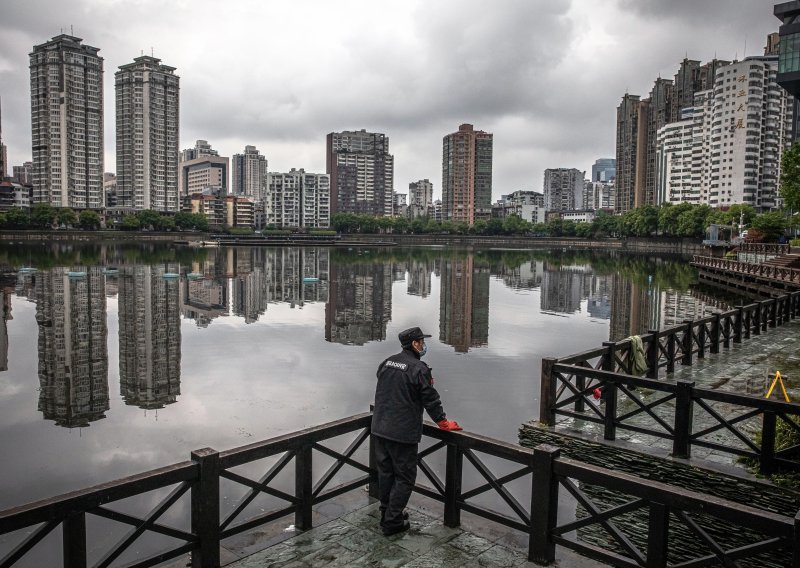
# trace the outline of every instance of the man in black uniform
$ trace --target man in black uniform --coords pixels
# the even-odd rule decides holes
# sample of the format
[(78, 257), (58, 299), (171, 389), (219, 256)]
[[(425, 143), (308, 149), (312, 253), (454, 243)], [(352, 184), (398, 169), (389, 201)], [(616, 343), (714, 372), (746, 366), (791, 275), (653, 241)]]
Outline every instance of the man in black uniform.
[(432, 336), (423, 334), (418, 326), (402, 331), (398, 336), (403, 350), (380, 364), (377, 371), (377, 383), (371, 433), (374, 437), (374, 442), (377, 466), (382, 530), (386, 536), (407, 530), (410, 526), (405, 508), (412, 493), (416, 478), (418, 445), (422, 434), (422, 413), (423, 407), (440, 428), (447, 430), (462, 430), (456, 421), (447, 420), (440, 401), (440, 397), (434, 386), (430, 367), (419, 359), (428, 351), (424, 338)]

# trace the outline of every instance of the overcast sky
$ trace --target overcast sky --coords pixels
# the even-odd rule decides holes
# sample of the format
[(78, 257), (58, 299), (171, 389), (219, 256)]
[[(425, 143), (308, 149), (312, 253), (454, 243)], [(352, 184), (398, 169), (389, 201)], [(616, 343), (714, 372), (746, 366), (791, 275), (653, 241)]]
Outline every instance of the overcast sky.
[(196, 139), (206, 139), (225, 157), (242, 152), (246, 144), (253, 144), (268, 158), (270, 171), (287, 171), (293, 167), (319, 172), (325, 171), (325, 135), (332, 131), (367, 129), (388, 134), (395, 159), (395, 191), (406, 193), (409, 182), (428, 177), (434, 184), (435, 196), (441, 195), (441, 139), (465, 121), (494, 134), (494, 198), (518, 189), (542, 190), (544, 168), (573, 167), (589, 171), (596, 158), (614, 157), (615, 110), (625, 92), (646, 96), (657, 76), (672, 78), (684, 56), (704, 61), (763, 54), (767, 33), (777, 30), (779, 22), (772, 14), (774, 2), (761, 0), (287, 0), (228, 0), (0, 0), (0, 96), (2, 100), (2, 133), (11, 166), (31, 159), (30, 107), (28, 55), (34, 45), (69, 31), (100, 50), (105, 70), (105, 171), (115, 171), (114, 72), (143, 53), (152, 52), (181, 77), (180, 148), (193, 147)]

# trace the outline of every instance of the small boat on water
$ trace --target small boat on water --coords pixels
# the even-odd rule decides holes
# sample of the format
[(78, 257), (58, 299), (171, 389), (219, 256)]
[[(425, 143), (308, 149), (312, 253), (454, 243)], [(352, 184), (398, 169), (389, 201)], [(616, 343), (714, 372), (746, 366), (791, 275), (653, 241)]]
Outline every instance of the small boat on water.
[(118, 275), (119, 273), (119, 269), (112, 267), (108, 267), (103, 269), (103, 274), (108, 275)]
[(303, 283), (306, 284), (311, 284), (319, 282), (319, 278), (313, 277), (304, 277), (303, 279)]
[(20, 273), (27, 274), (34, 273), (38, 271), (38, 269), (34, 267), (27, 267), (23, 266), (17, 271)]
[(181, 276), (180, 275), (179, 273), (165, 272), (162, 277), (165, 279), (177, 279)]
[(194, 272), (192, 272), (187, 275), (187, 279), (194, 280), (203, 278), (203, 274)]
[(86, 272), (84, 271), (68, 271), (66, 275), (70, 278), (85, 278), (86, 276)]

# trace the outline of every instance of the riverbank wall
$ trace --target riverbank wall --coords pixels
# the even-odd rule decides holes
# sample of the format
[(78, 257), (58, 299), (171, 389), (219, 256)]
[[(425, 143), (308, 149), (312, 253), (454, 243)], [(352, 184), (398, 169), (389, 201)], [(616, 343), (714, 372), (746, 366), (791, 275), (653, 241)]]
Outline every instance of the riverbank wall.
[[(346, 238), (349, 243), (358, 243), (367, 246), (376, 243), (384, 245), (388, 242), (401, 246), (451, 246), (467, 248), (488, 248), (598, 250), (620, 251), (642, 253), (691, 255), (712, 255), (711, 249), (703, 246), (700, 240), (693, 239), (659, 238), (594, 239), (506, 236), (448, 235), (364, 234), (347, 234)], [(85, 241), (142, 241), (146, 242), (161, 241), (197, 241), (209, 239), (209, 234), (197, 232), (83, 231), (77, 230), (41, 231), (5, 230), (0, 232), (0, 242), (19, 241)]]

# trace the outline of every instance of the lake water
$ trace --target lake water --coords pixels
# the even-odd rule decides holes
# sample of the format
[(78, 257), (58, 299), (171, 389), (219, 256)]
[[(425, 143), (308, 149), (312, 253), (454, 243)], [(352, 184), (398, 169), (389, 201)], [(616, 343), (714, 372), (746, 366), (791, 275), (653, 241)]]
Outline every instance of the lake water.
[(691, 288), (696, 276), (686, 260), (567, 251), (483, 250), (472, 251), (437, 248), (227, 248), (199, 250), (162, 245), (5, 245), (0, 246), (0, 283), (4, 313), (0, 330), (0, 455), (4, 456), (0, 488), (0, 509), (187, 459), (191, 450), (206, 447), (224, 450), (365, 411), (373, 398), (377, 363), (399, 350), (398, 331), (417, 325), (431, 335), (427, 357), (449, 418), (457, 420), (468, 430), (516, 443), (519, 424), (537, 417), (541, 357), (565, 355), (716, 311), (721, 305)]

